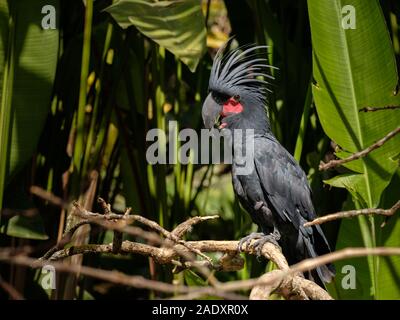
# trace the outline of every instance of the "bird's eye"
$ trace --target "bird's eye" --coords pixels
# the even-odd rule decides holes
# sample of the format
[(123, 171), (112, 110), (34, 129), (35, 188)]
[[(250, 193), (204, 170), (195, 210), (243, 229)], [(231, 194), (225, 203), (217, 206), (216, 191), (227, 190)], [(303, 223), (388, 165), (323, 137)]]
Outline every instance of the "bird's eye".
[(240, 95), (234, 95), (233, 99), (234, 97), (234, 100), (239, 102), (240, 100)]
[(230, 96), (226, 94), (220, 93), (222, 92), (213, 91), (212, 94), (212, 96), (217, 103), (222, 104), (229, 100)]

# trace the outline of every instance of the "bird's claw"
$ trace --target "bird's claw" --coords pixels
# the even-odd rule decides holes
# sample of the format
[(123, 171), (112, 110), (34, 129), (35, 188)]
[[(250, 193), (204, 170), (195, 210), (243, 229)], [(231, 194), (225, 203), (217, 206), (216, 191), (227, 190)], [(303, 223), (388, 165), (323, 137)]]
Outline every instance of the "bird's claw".
[(265, 243), (269, 242), (279, 247), (278, 240), (279, 242), (280, 236), (279, 232), (275, 231), (274, 232), (267, 235), (263, 233), (252, 233), (249, 235), (243, 238), (239, 241), (238, 247), (238, 251), (240, 252), (244, 251), (243, 249), (243, 245), (245, 245), (245, 250), (247, 250), (251, 244), (252, 240), (256, 240), (255, 241), (252, 245), (253, 249), (256, 253), (257, 257), (260, 257), (262, 254), (262, 249)]
[(262, 254), (262, 249), (265, 244), (266, 243), (268, 242), (274, 244), (274, 245), (279, 247), (278, 240), (280, 240), (276, 238), (275, 234), (272, 233), (268, 235), (264, 235), (264, 237), (254, 242), (253, 247), (253, 248), (256, 253), (257, 257), (260, 257)]
[(262, 239), (261, 238), (266, 235), (263, 234), (263, 233), (260, 233), (254, 232), (249, 235), (242, 238), (239, 242), (238, 246), (238, 250), (239, 252), (243, 252), (243, 245), (245, 246), (245, 250), (247, 250), (252, 240)]

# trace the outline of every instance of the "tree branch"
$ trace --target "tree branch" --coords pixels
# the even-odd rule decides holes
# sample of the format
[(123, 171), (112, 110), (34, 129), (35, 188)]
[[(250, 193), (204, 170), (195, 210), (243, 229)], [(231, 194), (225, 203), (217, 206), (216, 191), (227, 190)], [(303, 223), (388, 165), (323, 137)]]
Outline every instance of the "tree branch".
[(273, 276), (270, 276), (267, 280), (258, 278), (243, 280), (233, 281), (219, 285), (219, 289), (227, 291), (231, 291), (244, 290), (259, 285), (270, 285), (277, 281), (280, 281), (286, 277), (299, 273), (310, 271), (320, 266), (340, 260), (356, 257), (362, 257), (370, 255), (385, 256), (400, 255), (400, 248), (394, 247), (379, 247), (375, 248), (348, 248), (327, 254), (314, 258), (306, 259), (290, 267), (289, 269), (285, 270), (281, 273), (277, 273)]
[[(223, 297), (238, 298), (232, 291), (251, 289), (250, 299), (264, 299), (274, 292), (278, 293), (287, 299), (332, 299), (327, 292), (313, 282), (303, 278), (301, 273), (330, 262), (354, 256), (360, 256), (374, 254), (379, 255), (400, 254), (400, 248), (378, 248), (370, 249), (360, 248), (348, 249), (311, 259), (304, 260), (290, 268), (279, 247), (269, 242), (265, 243), (260, 253), (267, 259), (272, 261), (279, 269), (264, 275), (260, 278), (222, 283), (213, 278), (210, 269), (221, 271), (236, 271), (243, 268), (244, 262), (238, 252), (239, 241), (215, 241), (211, 240), (195, 241), (184, 241), (180, 238), (197, 223), (218, 217), (216, 216), (191, 218), (177, 226), (172, 232), (167, 231), (155, 222), (140, 216), (130, 214), (130, 208), (122, 215), (112, 213), (110, 207), (104, 203), (102, 204), (105, 215), (89, 212), (75, 203), (77, 213), (83, 220), (66, 232), (59, 244), (51, 249), (40, 259), (35, 261), (20, 254), (8, 253), (8, 259), (0, 255), (0, 259), (25, 264), (30, 261), (35, 268), (50, 263), (61, 271), (74, 272), (140, 288), (170, 293), (180, 293), (189, 297), (197, 297), (207, 295), (213, 295)], [(197, 287), (177, 286), (150, 280), (140, 277), (132, 277), (118, 273), (81, 266), (67, 265), (58, 261), (77, 254), (99, 254), (103, 253), (118, 254), (138, 254), (151, 257), (159, 264), (171, 264), (175, 266), (174, 271), (178, 272), (187, 268), (197, 268), (209, 281), (212, 287)], [(63, 248), (74, 232), (85, 223), (95, 223), (106, 228), (120, 232), (126, 232), (149, 240), (158, 246), (128, 241), (123, 241), (115, 248), (115, 241), (110, 244), (88, 244)], [(210, 258), (203, 260), (195, 260), (192, 254), (198, 252), (203, 256), (207, 253), (224, 253), (215, 264)], [(149, 232), (137, 227), (133, 227), (126, 225), (134, 221), (139, 221), (146, 226), (164, 235), (165, 240), (153, 232)], [(251, 245), (241, 248), (246, 254), (256, 254)], [(400, 205), (400, 201), (389, 210), (396, 211)]]
[[(83, 219), (80, 223), (71, 228), (64, 236), (61, 242), (50, 250), (32, 266), (36, 267), (46, 260), (54, 262), (73, 256), (83, 254), (98, 254), (103, 253), (126, 254), (139, 254), (153, 258), (158, 264), (170, 264), (175, 265), (174, 272), (178, 272), (187, 268), (195, 268), (208, 271), (202, 273), (210, 280), (210, 269), (218, 271), (236, 271), (243, 268), (244, 261), (238, 253), (239, 241), (184, 241), (180, 239), (185, 233), (189, 232), (194, 225), (200, 222), (216, 218), (219, 216), (195, 217), (191, 218), (179, 225), (171, 232), (161, 228), (158, 224), (143, 217), (135, 215), (130, 215), (130, 208), (123, 215), (113, 214), (109, 206), (100, 199), (105, 215), (90, 212), (75, 203), (77, 215)], [(64, 246), (75, 230), (85, 223), (95, 223), (107, 228), (140, 236), (144, 236), (153, 241), (158, 235), (151, 235), (140, 228), (127, 226), (131, 221), (139, 221), (164, 235), (166, 240), (159, 238), (152, 242), (161, 245), (160, 247), (129, 241), (123, 241), (116, 248), (114, 239), (112, 244), (89, 244), (64, 248)], [(287, 270), (289, 267), (279, 247), (267, 242), (262, 249), (262, 255), (275, 263), (280, 270)], [(292, 291), (293, 289), (301, 285), (304, 279), (291, 276), (278, 287), (287, 288), (281, 292), (287, 297), (295, 296), (306, 298), (303, 290)], [(215, 263), (207, 256), (207, 260), (201, 261), (195, 260), (186, 254), (199, 251), (203, 257), (205, 252), (220, 252), (225, 254)], [(256, 254), (250, 245), (249, 248), (241, 248), (249, 254)], [(327, 294), (323, 289), (319, 294), (321, 299), (325, 299)], [(221, 285), (216, 281), (210, 281), (215, 288)], [(313, 290), (319, 292), (318, 286), (313, 283), (317, 288)], [(179, 257), (184, 257), (187, 261), (182, 261)]]
[[(57, 271), (84, 275), (117, 284), (132, 287), (151, 290), (159, 292), (163, 292), (172, 294), (177, 293), (201, 292), (204, 295), (226, 296), (228, 292), (222, 291), (213, 287), (192, 287), (180, 285), (176, 285), (147, 279), (141, 276), (129, 276), (117, 271), (111, 271), (98, 269), (80, 265), (67, 264), (60, 262), (39, 261), (23, 255), (10, 255), (10, 251), (4, 254), (0, 250), (0, 261), (21, 265), (34, 267), (36, 268), (48, 265), (52, 265)], [(245, 299), (246, 297), (232, 294), (231, 299)]]
[[(200, 256), (211, 263), (212, 263), (210, 258), (194, 248), (192, 248), (177, 236), (175, 234), (168, 231), (163, 228), (157, 223), (144, 217), (137, 215), (131, 215), (127, 214), (121, 215), (112, 213), (110, 208), (106, 205), (107, 210), (104, 216), (97, 213), (93, 213), (88, 211), (81, 206), (76, 202), (73, 203), (76, 209), (76, 214), (82, 218), (96, 223), (97, 222), (106, 220), (119, 222), (119, 225), (117, 225), (112, 229), (117, 230), (122, 232), (127, 231), (124, 227), (133, 222), (137, 221), (150, 228), (159, 232), (166, 238), (173, 241), (173, 242), (181, 244), (194, 253)], [(98, 223), (108, 228), (112, 228), (110, 224)], [(103, 203), (103, 209), (105, 203), (103, 199), (99, 198), (99, 202)]]
[(3, 279), (0, 274), (0, 286), (4, 291), (8, 293), (8, 294), (12, 300), (25, 300), (22, 294), (15, 288), (9, 283), (3, 280)]
[(378, 107), (365, 107), (359, 110), (359, 112), (372, 112), (386, 110), (391, 110), (400, 109), (400, 106), (388, 105), (390, 106)]
[(371, 152), (376, 149), (380, 147), (389, 140), (395, 136), (400, 132), (400, 127), (399, 127), (388, 133), (385, 137), (379, 140), (370, 146), (363, 150), (355, 153), (348, 157), (344, 159), (338, 159), (330, 160), (329, 162), (325, 163), (321, 161), (320, 165), (319, 166), (319, 170), (324, 171), (322, 170), (327, 170), (334, 167), (359, 159), (366, 156)]
[(266, 300), (272, 293), (278, 293), (288, 300), (332, 300), (329, 294), (319, 286), (315, 286), (315, 283), (299, 276), (292, 276), (284, 277), (284, 271), (280, 270), (274, 270), (268, 273), (267, 273), (260, 277), (260, 281), (271, 283), (268, 285), (258, 285), (253, 288), (250, 294), (250, 300)]
[[(316, 284), (297, 275), (298, 273), (308, 271), (325, 264), (345, 259), (374, 255), (385, 256), (400, 255), (400, 248), (391, 248), (380, 247), (376, 248), (350, 248), (344, 249), (315, 258), (304, 260), (281, 272), (275, 272), (271, 275), (263, 277), (244, 280), (233, 281), (221, 284), (216, 287), (199, 287), (195, 286), (191, 287), (180, 285), (174, 285), (146, 279), (140, 276), (130, 276), (114, 271), (109, 271), (92, 268), (84, 266), (71, 265), (58, 262), (51, 262), (55, 269), (61, 272), (79, 273), (88, 276), (123, 285), (140, 288), (169, 293), (177, 293), (190, 294), (197, 297), (207, 295), (212, 295), (226, 297), (227, 293), (240, 290), (250, 289), (257, 286), (270, 286), (277, 282), (281, 281), (280, 290), (284, 290), (283, 286), (287, 277), (294, 276), (296, 280), (301, 281), (301, 290), (306, 294), (309, 299), (317, 299), (330, 298), (328, 294)], [(22, 254), (16, 256), (14, 251), (10, 250), (0, 250), (0, 261), (22, 265), (31, 266), (34, 262), (38, 268), (49, 264), (49, 262), (35, 260)], [(243, 296), (236, 295), (236, 298), (243, 298)], [(290, 290), (297, 285), (295, 282)]]
[(361, 215), (368, 215), (375, 214), (384, 216), (388, 217), (393, 216), (398, 209), (400, 209), (400, 199), (389, 209), (373, 208), (345, 211), (330, 214), (317, 218), (312, 221), (305, 223), (303, 227), (309, 227), (315, 225), (319, 225), (323, 223), (339, 219), (345, 218), (349, 218)]

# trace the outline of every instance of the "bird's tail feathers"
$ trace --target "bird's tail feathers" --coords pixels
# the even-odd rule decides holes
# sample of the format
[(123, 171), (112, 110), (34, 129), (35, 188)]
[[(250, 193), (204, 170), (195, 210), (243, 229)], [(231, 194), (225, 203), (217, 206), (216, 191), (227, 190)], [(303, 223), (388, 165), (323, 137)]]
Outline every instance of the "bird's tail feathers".
[[(315, 258), (321, 255), (326, 254), (330, 252), (330, 248), (328, 243), (323, 233), (319, 226), (318, 226), (313, 230), (314, 242), (313, 244), (309, 238), (304, 239), (305, 248), (309, 258)], [(310, 278), (321, 285), (322, 284), (331, 282), (335, 275), (335, 269), (333, 264), (329, 264), (323, 265), (316, 268), (314, 272), (309, 272), (309, 278)], [(315, 279), (317, 275), (317, 279)]]

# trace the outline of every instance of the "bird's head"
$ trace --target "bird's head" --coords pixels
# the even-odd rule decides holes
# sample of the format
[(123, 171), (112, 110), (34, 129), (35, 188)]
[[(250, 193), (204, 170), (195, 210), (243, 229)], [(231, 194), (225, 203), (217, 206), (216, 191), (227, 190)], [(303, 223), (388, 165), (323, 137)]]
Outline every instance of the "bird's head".
[(205, 128), (234, 129), (238, 128), (243, 129), (269, 130), (269, 123), (265, 108), (268, 90), (266, 78), (273, 78), (268, 71), (273, 67), (267, 64), (267, 47), (249, 45), (236, 49), (224, 54), (226, 45), (217, 52), (214, 59), (209, 82), (209, 94), (203, 103), (202, 114)]

